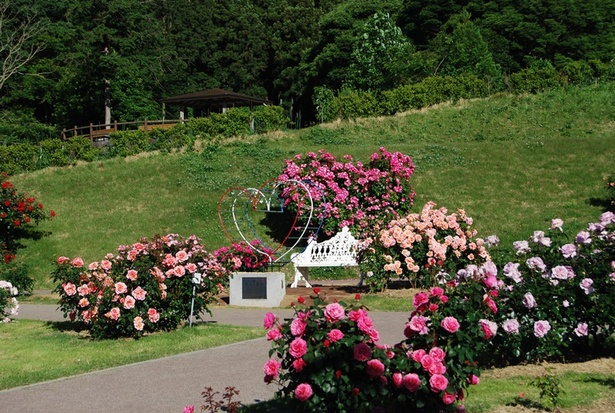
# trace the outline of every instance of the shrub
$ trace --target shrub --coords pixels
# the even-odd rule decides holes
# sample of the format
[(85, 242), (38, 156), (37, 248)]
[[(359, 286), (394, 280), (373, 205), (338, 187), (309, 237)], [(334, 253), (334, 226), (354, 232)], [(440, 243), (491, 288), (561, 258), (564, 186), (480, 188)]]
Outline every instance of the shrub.
[[(349, 227), (358, 240), (370, 235), (383, 226), (385, 222), (409, 210), (412, 205), (414, 195), (410, 183), (410, 179), (414, 170), (414, 166), (410, 157), (399, 152), (389, 152), (383, 147), (376, 153), (372, 154), (368, 166), (359, 161), (355, 163), (350, 155), (345, 155), (342, 160), (338, 160), (331, 154), (322, 150), (317, 154), (311, 151), (305, 155), (300, 154), (291, 159), (286, 160), (286, 165), (278, 179), (282, 181), (292, 180), (308, 182), (315, 205), (316, 216), (325, 216), (323, 228), (327, 235), (333, 235), (343, 227)], [(308, 214), (299, 193), (293, 186), (286, 186), (281, 194), (287, 209), (294, 212), (298, 211), (302, 214)]]
[(526, 241), (518, 241), (513, 244), (517, 257), (503, 266), (505, 287), (502, 291), (502, 310), (499, 314), (499, 322), (506, 333), (499, 339), (500, 353), (508, 355), (507, 362), (513, 362), (561, 359), (576, 355), (591, 356), (600, 355), (609, 350), (605, 344), (615, 329), (615, 318), (611, 310), (615, 304), (615, 214), (607, 212), (601, 215), (599, 222), (589, 224), (587, 229), (578, 233), (572, 240), (564, 230), (562, 220), (554, 219), (548, 232), (537, 231)]
[(155, 128), (148, 132), (152, 141), (152, 148), (167, 152), (184, 148), (191, 148), (194, 143), (194, 137), (188, 130), (184, 123), (179, 123), (168, 129)]
[(135, 130), (129, 131), (120, 131), (110, 134), (110, 150), (113, 156), (118, 156), (123, 157), (135, 155), (147, 151), (151, 149), (150, 135), (147, 131)]
[(331, 101), (331, 108), (333, 119), (328, 120), (333, 120), (338, 118), (343, 119), (356, 119), (356, 118), (376, 116), (380, 114), (377, 97), (373, 92), (367, 91), (358, 91), (347, 89), (342, 89), (338, 96)]
[(0, 164), (8, 174), (13, 174), (35, 170), (40, 155), (37, 147), (29, 143), (19, 143), (7, 146), (0, 146)]
[(8, 174), (4, 172), (0, 174), (0, 252), (5, 263), (8, 263), (14, 259), (19, 245), (18, 241), (27, 235), (28, 230), (34, 225), (55, 215), (55, 211), (45, 212), (43, 204), (38, 202), (35, 198), (24, 193), (18, 192), (14, 186), (8, 179)]
[(290, 120), (283, 107), (277, 106), (259, 106), (253, 109), (253, 115), (255, 127), (255, 133), (264, 133), (278, 130), (282, 130), (286, 128)]
[(52, 277), (58, 284), (54, 291), (60, 294), (60, 309), (71, 319), (85, 322), (93, 338), (139, 337), (148, 332), (174, 329), (191, 315), (191, 301), (194, 299), (194, 314), (199, 318), (202, 311), (209, 311), (207, 306), (215, 300), (214, 296), (228, 283), (227, 272), (217, 261), (213, 255), (206, 252), (196, 236), (184, 238), (171, 234), (149, 240), (145, 238), (130, 246), (119, 246), (117, 255), (107, 254), (104, 259), (86, 266), (81, 258), (58, 257)]
[(536, 60), (530, 67), (515, 73), (511, 74), (509, 79), (510, 83), (511, 92), (516, 94), (533, 93), (541, 92), (551, 88), (554, 88), (562, 84), (562, 77), (552, 65), (550, 62), (542, 60)]
[(18, 289), (9, 282), (4, 280), (0, 280), (0, 322), (6, 323), (11, 321), (10, 316), (14, 316), (18, 314), (19, 306), (16, 296), (19, 294)]
[(220, 264), (230, 272), (238, 272), (261, 271), (265, 269), (271, 263), (274, 258), (274, 251), (264, 245), (258, 240), (250, 241), (250, 245), (243, 241), (234, 243), (229, 247), (222, 247), (214, 251), (213, 255), (217, 259)]
[(454, 405), (464, 398), (464, 389), (473, 384), (477, 384), (480, 372), (477, 362), (495, 333), (492, 321), (498, 286), (492, 267), (465, 272), (466, 276), (452, 280), (442, 288), (438, 287), (415, 295), (414, 302), (416, 308), (404, 330), (407, 340), (392, 347), (378, 343), (379, 335), (366, 309), (359, 305), (358, 301), (349, 305), (343, 302), (327, 304), (318, 297), (319, 290), (315, 288), (314, 305), (303, 308), (303, 298), (299, 299), (294, 318), (283, 323), (271, 312), (265, 316), (264, 325), (267, 330), (267, 339), (271, 341), (270, 360), (264, 365), (265, 381), (278, 383), (280, 387), (275, 396), (287, 399), (289, 411), (324, 412), (340, 412), (405, 411), (428, 412), (463, 411), (463, 407)]
[(483, 238), (476, 238), (477, 232), (472, 226), (473, 220), (461, 210), (448, 216), (446, 208), (435, 209), (436, 203), (428, 202), (423, 208), (420, 214), (413, 213), (391, 222), (372, 238), (365, 239), (361, 246), (359, 261), (362, 272), (367, 275), (367, 282), (371, 290), (380, 291), (387, 287), (392, 276), (410, 280), (412, 286), (418, 285), (424, 288), (440, 283), (461, 268), (471, 264), (480, 265), (490, 258)]
[(29, 295), (32, 293), (34, 285), (34, 280), (29, 276), (29, 272), (26, 263), (13, 261), (8, 263), (0, 263), (0, 279), (9, 282), (19, 291), (19, 295)]

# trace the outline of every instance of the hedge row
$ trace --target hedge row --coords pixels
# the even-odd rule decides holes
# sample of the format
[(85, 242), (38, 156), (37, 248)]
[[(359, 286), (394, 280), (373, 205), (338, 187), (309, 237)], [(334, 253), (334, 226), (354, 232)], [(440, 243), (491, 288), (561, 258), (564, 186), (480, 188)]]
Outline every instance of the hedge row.
[(435, 76), (429, 77), (420, 82), (401, 86), (394, 89), (380, 92), (372, 91), (358, 91), (343, 89), (336, 96), (332, 91), (320, 88), (315, 99), (319, 121), (325, 122), (340, 119), (354, 119), (362, 117), (389, 115), (413, 109), (418, 109), (442, 102), (484, 97), (492, 93), (503, 91), (516, 94), (537, 93), (548, 89), (571, 84), (583, 85), (598, 81), (615, 81), (615, 64), (609, 64), (594, 60), (588, 62), (582, 61), (572, 61), (560, 62), (557, 70), (549, 61), (537, 60), (528, 68), (510, 75), (501, 81), (482, 79), (472, 75), (448, 76)]
[(61, 167), (74, 164), (78, 161), (90, 161), (135, 155), (147, 151), (158, 150), (168, 152), (183, 148), (192, 148), (196, 139), (210, 139), (216, 137), (244, 136), (253, 133), (261, 133), (282, 129), (287, 126), (288, 119), (282, 107), (274, 106), (256, 107), (252, 112), (247, 108), (231, 108), (224, 114), (214, 114), (205, 118), (192, 118), (182, 124), (178, 124), (169, 129), (154, 129), (149, 131), (137, 130), (120, 131), (110, 134), (109, 145), (93, 146), (88, 137), (74, 137), (65, 142), (58, 138), (43, 140), (37, 143), (26, 142), (0, 145), (0, 170), (5, 171), (10, 175), (17, 173), (36, 170), (51, 166)]

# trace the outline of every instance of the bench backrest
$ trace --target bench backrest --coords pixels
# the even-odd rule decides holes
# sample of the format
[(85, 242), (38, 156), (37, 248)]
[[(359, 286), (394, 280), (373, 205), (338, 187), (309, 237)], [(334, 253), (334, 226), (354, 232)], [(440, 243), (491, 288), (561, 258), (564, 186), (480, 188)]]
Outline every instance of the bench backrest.
[(347, 227), (345, 227), (331, 239), (318, 243), (313, 240), (309, 242), (307, 247), (302, 253), (297, 255), (295, 262), (324, 263), (336, 263), (340, 265), (351, 265), (356, 262), (356, 254), (357, 241), (351, 234)]

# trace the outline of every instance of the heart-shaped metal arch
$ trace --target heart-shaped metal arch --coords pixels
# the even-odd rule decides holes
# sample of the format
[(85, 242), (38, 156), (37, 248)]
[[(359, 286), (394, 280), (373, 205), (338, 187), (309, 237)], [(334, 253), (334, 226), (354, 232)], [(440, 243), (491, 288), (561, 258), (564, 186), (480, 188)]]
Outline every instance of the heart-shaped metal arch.
[[(308, 235), (316, 237), (324, 221), (324, 215), (315, 218), (314, 198), (311, 192), (317, 192), (323, 203), (323, 211), (326, 210), (326, 201), (322, 192), (319, 188), (308, 181), (288, 180), (271, 180), (266, 182), (258, 188), (231, 188), (224, 193), (218, 204), (218, 217), (225, 235), (233, 242), (235, 241), (228, 230), (223, 212), (228, 213), (232, 222), (228, 224), (237, 232), (242, 240), (254, 250), (262, 254), (269, 256), (266, 252), (252, 244), (248, 239), (246, 232), (251, 233), (253, 239), (259, 240), (260, 245), (266, 246), (258, 235), (250, 217), (250, 212), (284, 213), (285, 209), (286, 198), (282, 197), (284, 193), (296, 193), (296, 190), (284, 190), (289, 186), (297, 186), (304, 198), (299, 200), (296, 213), (293, 218), (293, 222), (283, 241), (272, 251), (276, 252), (289, 241), (290, 236), (296, 229), (300, 216), (304, 222), (294, 243), (286, 248), (289, 248), (274, 260), (270, 257), (271, 262), (279, 262), (303, 241), (307, 236), (310, 229), (316, 228), (315, 232)], [(247, 228), (242, 228), (241, 222), (247, 223)], [(312, 225), (314, 218), (318, 221), (316, 226)], [(305, 211), (301, 209), (302, 205)]]

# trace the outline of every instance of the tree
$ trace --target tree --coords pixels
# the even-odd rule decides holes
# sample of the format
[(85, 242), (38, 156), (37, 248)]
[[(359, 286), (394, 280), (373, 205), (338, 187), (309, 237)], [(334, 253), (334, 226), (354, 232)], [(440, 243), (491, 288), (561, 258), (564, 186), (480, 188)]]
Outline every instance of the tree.
[(0, 4), (0, 59), (1, 63), (0, 78), (0, 90), (2, 90), (6, 82), (12, 77), (24, 71), (26, 65), (31, 62), (34, 58), (44, 47), (42, 43), (31, 42), (46, 28), (45, 22), (33, 14), (16, 11), (10, 8), (8, 0), (3, 0)]
[(400, 28), (396, 26), (388, 13), (376, 13), (364, 23), (363, 32), (360, 32), (351, 55), (351, 62), (346, 81), (351, 88), (359, 90), (382, 90), (397, 86), (404, 70), (404, 65), (409, 66), (414, 52), (413, 46), (402, 33)]
[(480, 29), (470, 19), (470, 13), (465, 10), (460, 14), (452, 16), (435, 39), (430, 43), (429, 48), (436, 59), (436, 65), (434, 69), (434, 74), (438, 74), (454, 76), (466, 74), (472, 74), (486, 80), (499, 82), (501, 78), (500, 68), (495, 63), (487, 44), (483, 39)]

